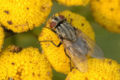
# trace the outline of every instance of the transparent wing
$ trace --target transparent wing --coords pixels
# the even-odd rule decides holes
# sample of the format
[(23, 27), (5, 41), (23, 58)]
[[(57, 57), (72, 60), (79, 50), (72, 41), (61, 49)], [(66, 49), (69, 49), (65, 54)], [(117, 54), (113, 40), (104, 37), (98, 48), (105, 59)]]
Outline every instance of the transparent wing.
[(100, 59), (104, 58), (104, 54), (102, 50), (96, 43), (94, 43), (96, 42), (91, 39), (86, 35), (82, 32), (78, 30), (76, 31), (78, 38), (82, 38), (86, 44), (88, 49), (88, 53), (87, 54), (92, 57), (98, 58), (102, 58)]
[[(77, 69), (82, 72), (86, 72), (87, 70), (88, 65), (87, 67), (88, 63), (87, 65), (87, 59), (86, 55), (82, 54), (81, 53), (81, 49), (77, 49), (79, 48), (77, 46), (79, 45), (75, 45), (76, 43), (75, 44), (70, 42), (71, 41), (64, 40), (64, 43), (66, 51), (68, 55), (71, 59), (71, 60)], [(74, 44), (74, 45), (73, 46), (73, 44)]]
[(102, 51), (96, 44), (96, 43), (83, 33), (80, 31), (76, 31), (77, 37), (76, 41), (74, 42), (67, 40), (63, 40), (63, 43), (67, 51), (67, 52), (75, 66), (82, 72), (86, 72), (88, 67), (87, 56), (89, 56), (97, 58), (104, 58), (104, 56)]

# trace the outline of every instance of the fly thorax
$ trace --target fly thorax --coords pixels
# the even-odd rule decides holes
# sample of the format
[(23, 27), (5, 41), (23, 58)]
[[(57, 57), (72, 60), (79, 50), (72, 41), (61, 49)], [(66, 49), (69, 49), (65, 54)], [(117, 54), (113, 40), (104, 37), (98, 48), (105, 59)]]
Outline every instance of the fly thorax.
[(57, 34), (64, 39), (70, 40), (71, 41), (75, 41), (76, 39), (76, 33), (74, 29), (69, 23), (65, 22), (61, 24), (56, 28), (56, 30)]

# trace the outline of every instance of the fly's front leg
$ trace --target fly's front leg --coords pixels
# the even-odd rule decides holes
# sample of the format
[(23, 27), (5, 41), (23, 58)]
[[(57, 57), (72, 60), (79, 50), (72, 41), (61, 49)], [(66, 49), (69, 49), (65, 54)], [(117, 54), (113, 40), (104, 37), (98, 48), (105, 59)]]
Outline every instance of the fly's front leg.
[[(55, 44), (52, 40), (44, 40), (39, 42), (50, 42), (56, 47), (60, 47), (62, 43), (60, 40), (59, 44)], [(48, 27), (43, 27), (49, 29), (50, 30), (56, 34), (56, 31)]]
[(70, 67), (70, 71), (72, 71), (73, 67), (72, 66), (72, 62), (70, 56), (67, 54), (66, 49), (64, 49), (65, 55), (69, 58), (70, 62), (69, 61)]
[(55, 44), (52, 40), (46, 40), (42, 41), (39, 42), (50, 42), (56, 47), (60, 47), (62, 43), (63, 42), (59, 42), (59, 44)]

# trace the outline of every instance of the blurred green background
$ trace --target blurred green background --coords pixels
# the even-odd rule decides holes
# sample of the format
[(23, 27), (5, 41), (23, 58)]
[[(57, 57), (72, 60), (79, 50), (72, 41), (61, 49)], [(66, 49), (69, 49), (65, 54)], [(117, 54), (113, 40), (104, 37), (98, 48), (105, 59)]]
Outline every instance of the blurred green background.
[[(54, 13), (65, 10), (71, 10), (71, 11), (79, 14), (85, 17), (86, 17), (86, 18), (92, 26), (95, 32), (96, 39), (96, 43), (101, 47), (105, 55), (105, 57), (114, 59), (115, 60), (119, 62), (120, 64), (120, 34), (116, 34), (111, 32), (109, 32), (102, 27), (94, 21), (94, 17), (93, 19), (91, 12), (90, 7), (89, 5), (85, 7), (80, 6), (68, 7), (61, 5), (54, 1), (52, 11), (49, 17), (53, 15)], [(38, 36), (41, 31), (42, 27), (44, 27), (45, 24), (44, 24), (42, 25), (39, 27), (38, 27), (31, 31), (23, 33), (17, 34), (16, 34), (13, 36), (11, 36), (5, 39), (4, 47), (8, 46), (9, 44), (13, 44), (23, 47), (33, 46), (39, 48), (40, 50), (40, 46), (39, 43), (37, 39), (37, 34)], [(65, 75), (60, 73), (58, 73), (53, 70), (53, 80), (63, 80), (65, 79)]]

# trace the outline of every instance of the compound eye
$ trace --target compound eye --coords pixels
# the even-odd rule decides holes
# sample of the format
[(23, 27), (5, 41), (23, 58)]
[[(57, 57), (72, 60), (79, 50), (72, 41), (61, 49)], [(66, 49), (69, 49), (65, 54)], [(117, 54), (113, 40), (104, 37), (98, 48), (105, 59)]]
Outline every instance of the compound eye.
[(64, 19), (66, 18), (62, 15), (60, 15), (58, 16), (62, 19)]
[(51, 22), (50, 24), (50, 28), (53, 28), (57, 25), (56, 22)]

